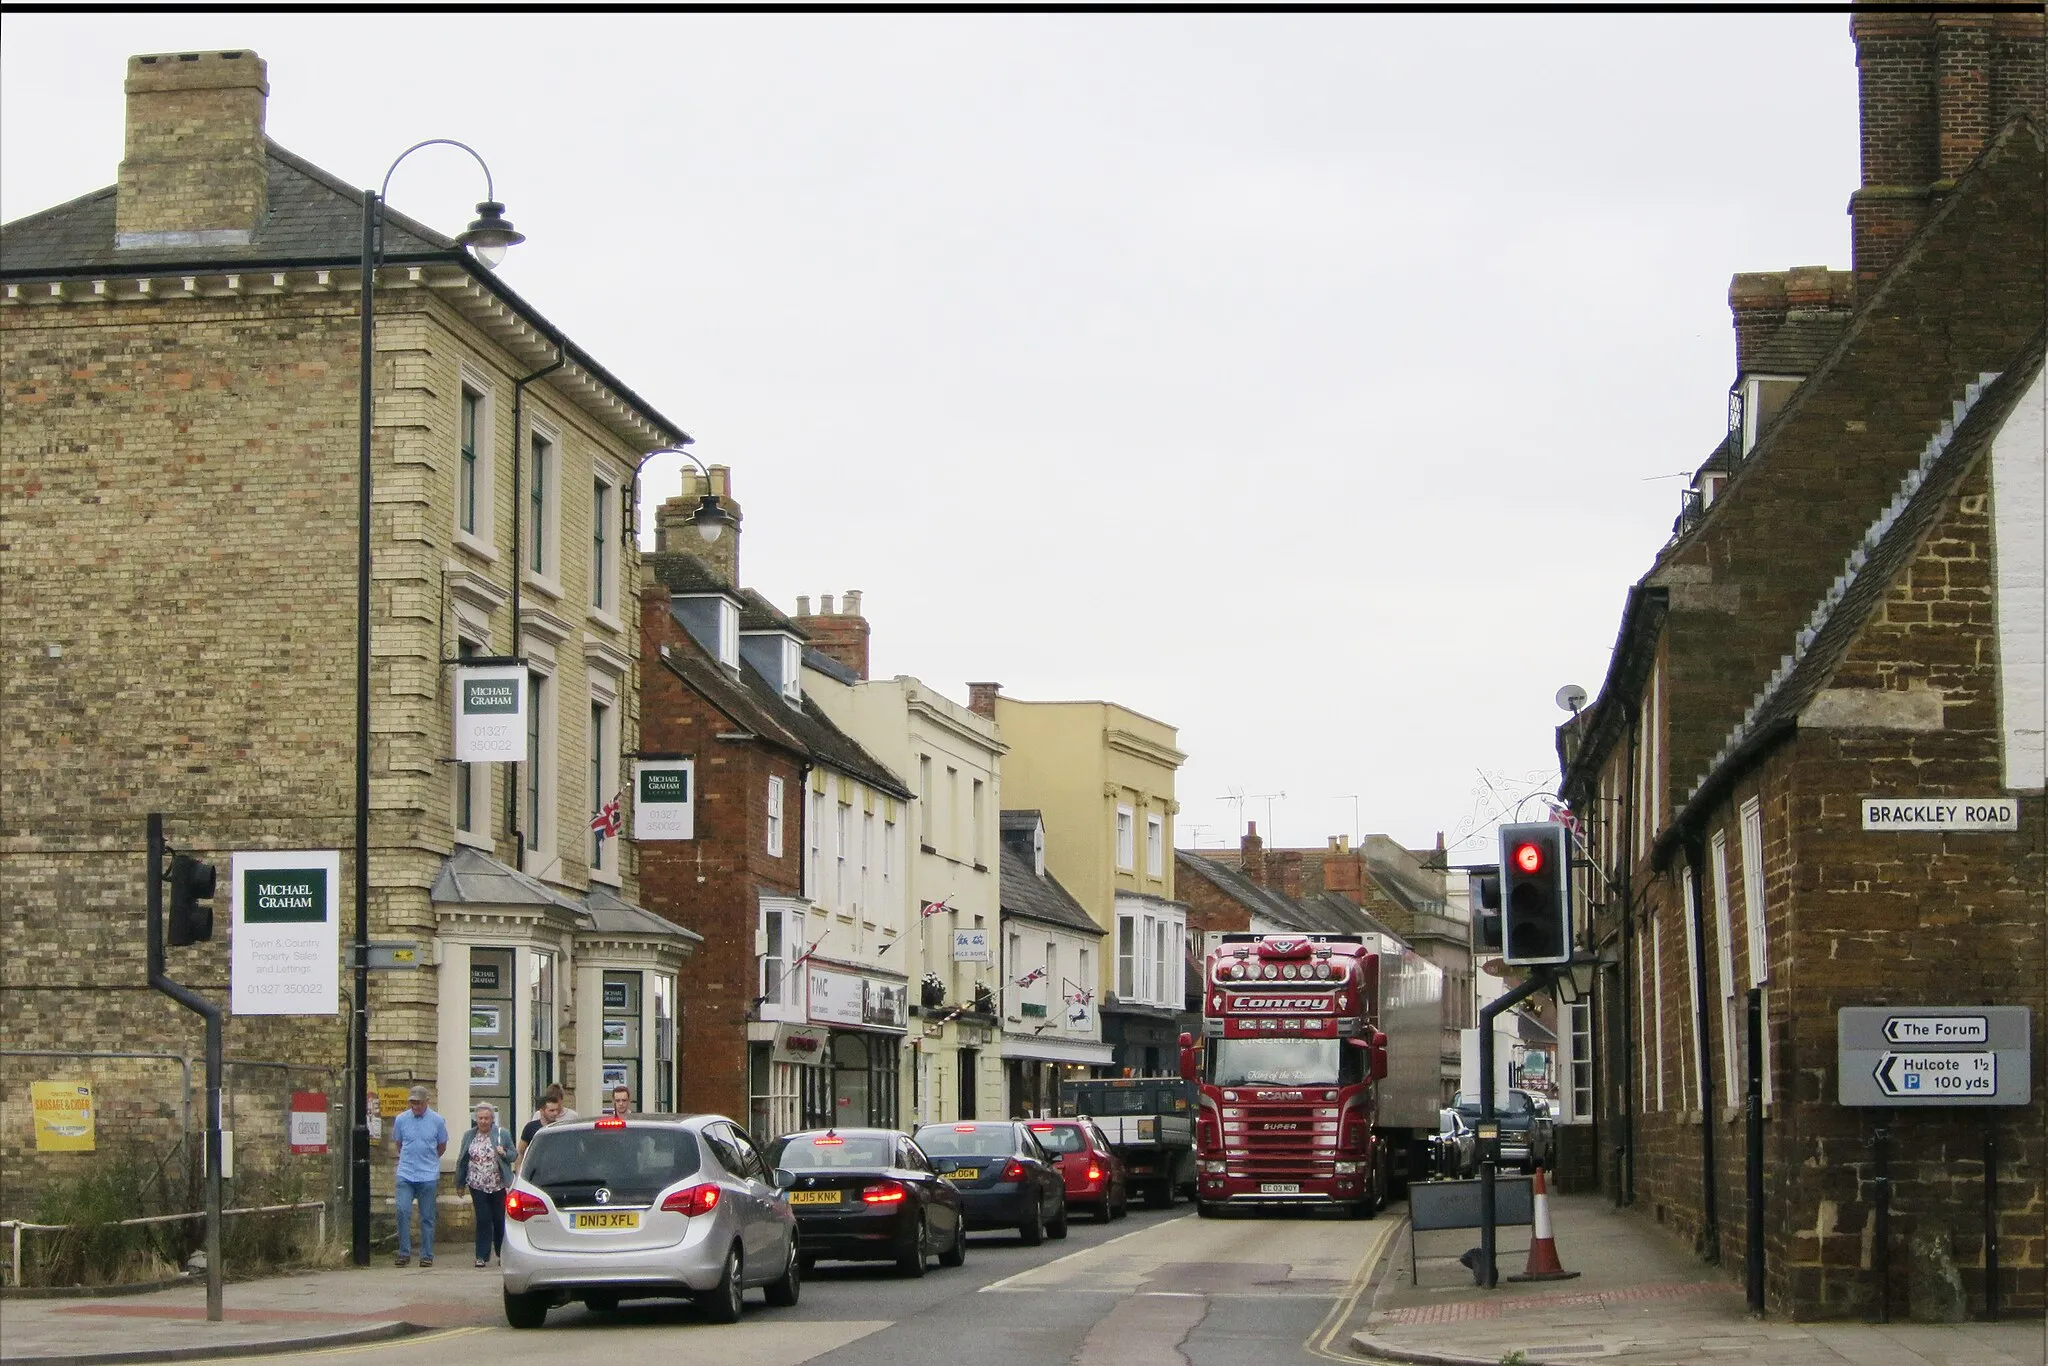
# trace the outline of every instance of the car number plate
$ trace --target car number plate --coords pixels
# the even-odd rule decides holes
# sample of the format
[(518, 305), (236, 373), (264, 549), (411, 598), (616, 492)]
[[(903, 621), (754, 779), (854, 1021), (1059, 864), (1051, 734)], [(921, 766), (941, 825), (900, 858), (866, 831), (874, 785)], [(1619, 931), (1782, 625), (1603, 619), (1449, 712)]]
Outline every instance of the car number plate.
[(841, 1192), (836, 1190), (821, 1191), (791, 1192), (789, 1202), (794, 1205), (817, 1205), (838, 1204), (841, 1200)]
[(637, 1229), (640, 1225), (640, 1215), (638, 1211), (601, 1211), (597, 1212), (581, 1212), (574, 1215), (573, 1227), (578, 1230), (625, 1230)]
[(979, 1168), (958, 1168), (947, 1174), (948, 1179), (958, 1182), (979, 1179), (981, 1173)]
[(1260, 1189), (1262, 1194), (1289, 1195), (1301, 1193), (1299, 1183), (1268, 1183), (1262, 1183)]

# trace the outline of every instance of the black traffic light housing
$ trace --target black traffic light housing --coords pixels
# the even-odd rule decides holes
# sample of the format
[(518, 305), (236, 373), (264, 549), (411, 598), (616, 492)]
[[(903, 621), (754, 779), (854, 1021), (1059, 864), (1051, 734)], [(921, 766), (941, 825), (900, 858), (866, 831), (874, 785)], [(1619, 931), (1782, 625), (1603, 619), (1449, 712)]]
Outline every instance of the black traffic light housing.
[(1478, 951), (1498, 953), (1502, 948), (1500, 876), (1496, 869), (1471, 873), (1468, 884), (1471, 918), (1474, 927), (1475, 947)]
[(216, 867), (184, 853), (172, 854), (166, 880), (170, 886), (168, 942), (172, 947), (211, 940), (213, 932), (213, 908), (210, 904), (216, 889)]
[(1571, 910), (1568, 833), (1562, 824), (1547, 821), (1500, 826), (1500, 880), (1502, 959), (1509, 965), (1540, 965), (1569, 963), (1571, 956)]

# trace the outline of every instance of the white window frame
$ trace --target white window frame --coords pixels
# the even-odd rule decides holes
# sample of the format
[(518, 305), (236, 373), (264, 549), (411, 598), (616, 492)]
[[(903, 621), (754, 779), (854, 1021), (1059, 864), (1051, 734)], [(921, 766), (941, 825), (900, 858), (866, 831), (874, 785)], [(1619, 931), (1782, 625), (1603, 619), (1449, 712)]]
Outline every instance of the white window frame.
[(876, 826), (873, 810), (863, 810), (861, 814), (858, 880), (856, 884), (857, 894), (856, 910), (872, 927), (874, 902), (871, 880), (872, 853)]
[[(486, 763), (453, 763), (450, 817), (454, 842), (490, 850), (494, 848), (491, 798), (493, 791), (492, 774), (498, 765)], [(467, 657), (470, 653), (481, 655), (488, 651), (487, 643), (464, 634), (458, 637), (458, 657)], [(460, 824), (461, 786), (466, 780), (469, 786), (469, 803), (474, 827), (466, 828)]]
[(1138, 919), (1133, 913), (1119, 913), (1116, 918), (1116, 968), (1117, 996), (1121, 1001), (1134, 1001), (1138, 999)]
[(852, 805), (842, 799), (835, 806), (834, 844), (835, 876), (832, 906), (837, 913), (850, 916), (851, 912), (847, 895), (849, 858), (852, 826), (851, 821)]
[(1710, 839), (1709, 854), (1713, 874), (1719, 975), (1721, 988), (1722, 1048), (1724, 1067), (1725, 1104), (1732, 1109), (1739, 1104), (1739, 1079), (1736, 1056), (1737, 1034), (1734, 997), (1735, 987), (1732, 947), (1732, 922), (1727, 871), (1726, 834), (1717, 830)]
[(825, 793), (814, 789), (808, 793), (808, 854), (806, 892), (812, 902), (823, 905), (823, 839), (825, 823)]
[(1592, 1036), (1592, 1007), (1590, 1001), (1580, 1000), (1564, 1006), (1568, 1055), (1565, 1077), (1566, 1121), (1573, 1123), (1591, 1123), (1593, 1118), (1595, 1079)]
[(970, 846), (973, 863), (978, 867), (986, 867), (983, 829), (985, 821), (985, 785), (982, 779), (976, 778), (971, 782), (970, 833)]
[(1154, 879), (1162, 878), (1164, 873), (1164, 818), (1159, 812), (1148, 812), (1146, 823), (1147, 875)]
[(1135, 872), (1135, 813), (1132, 807), (1120, 804), (1116, 807), (1114, 831), (1116, 869), (1121, 872)]
[(1653, 907), (1651, 915), (1651, 989), (1654, 1008), (1653, 1045), (1656, 1059), (1655, 1076), (1655, 1110), (1662, 1111), (1667, 1108), (1664, 1024), (1665, 1013), (1663, 983), (1661, 934), (1662, 917)]
[[(1685, 947), (1685, 960), (1691, 1028), (1696, 1036), (1702, 1018), (1696, 945), (1693, 930), (1697, 890), (1690, 865), (1681, 868), (1681, 896), (1684, 918), (1682, 931)], [(1694, 1037), (1690, 1051), (1690, 1059), (1681, 1059), (1680, 1076), (1681, 1106), (1706, 1110), (1706, 1079), (1700, 1073), (1698, 1040)], [(1689, 1074), (1693, 1081), (1690, 1106), (1686, 1100), (1686, 1078)]]
[(602, 463), (592, 462), (592, 505), (590, 514), (592, 563), (589, 576), (589, 615), (614, 630), (622, 629), (620, 559), (625, 545), (618, 522), (624, 511), (620, 491), (623, 482), (616, 473)]
[[(527, 466), (519, 496), (525, 499), (524, 533), (528, 541), (521, 553), (521, 569), (526, 581), (557, 600), (561, 599), (560, 562), (562, 439), (559, 430), (536, 417), (527, 436)], [(532, 492), (537, 478), (541, 489), (541, 506), (537, 514), (534, 510)]]
[(778, 1010), (785, 1005), (786, 988), (792, 975), (790, 961), (801, 950), (796, 943), (803, 933), (799, 918), (788, 914), (781, 906), (765, 906), (761, 908), (760, 939), (757, 951), (757, 994), (763, 998), (762, 1005)]
[(770, 776), (767, 781), (766, 806), (766, 852), (771, 858), (782, 858), (784, 849), (785, 783), (781, 776)]
[[(591, 794), (592, 817), (605, 804), (609, 797), (620, 793), (618, 728), (620, 710), (615, 681), (608, 695), (593, 673), (590, 701), (598, 725), (587, 741), (596, 752), (585, 757), (599, 790)], [(616, 884), (620, 875), (619, 851), (624, 839), (623, 827), (619, 837), (607, 836), (597, 848), (600, 857), (588, 870), (593, 878)]]
[(921, 847), (925, 849), (933, 849), (932, 788), (933, 765), (930, 755), (920, 755), (918, 760), (919, 774), (918, 802), (919, 806), (919, 828)]
[(1743, 802), (1739, 810), (1743, 888), (1747, 935), (1748, 979), (1751, 986), (1765, 986), (1769, 979), (1769, 957), (1763, 864), (1763, 839), (1760, 799), (1752, 797)]
[[(456, 418), (456, 483), (454, 536), (458, 546), (495, 561), (495, 492), (494, 391), (487, 377), (465, 365), (460, 372)], [(475, 448), (475, 504), (472, 511), (475, 530), (463, 528), (462, 443), (462, 407), (464, 394), (477, 398)]]
[(1650, 1096), (1650, 1049), (1644, 1045), (1641, 1033), (1649, 1017), (1648, 1004), (1648, 982), (1646, 936), (1638, 931), (1635, 944), (1637, 1007), (1636, 1026), (1638, 1033), (1636, 1045), (1639, 1062), (1640, 1084), (1639, 1096), (1642, 1109), (1648, 1111)]
[(800, 703), (802, 698), (802, 644), (792, 637), (784, 635), (779, 638), (782, 657), (782, 694), (785, 700), (794, 703)]
[(522, 817), (529, 853), (543, 857), (556, 852), (558, 830), (559, 755), (557, 679), (552, 671), (532, 663), (528, 664), (530, 735), (522, 781)]
[(885, 899), (894, 900), (890, 896), (890, 890), (893, 886), (898, 859), (896, 844), (899, 833), (898, 822), (894, 819), (893, 806), (884, 818), (881, 851), (881, 878)]

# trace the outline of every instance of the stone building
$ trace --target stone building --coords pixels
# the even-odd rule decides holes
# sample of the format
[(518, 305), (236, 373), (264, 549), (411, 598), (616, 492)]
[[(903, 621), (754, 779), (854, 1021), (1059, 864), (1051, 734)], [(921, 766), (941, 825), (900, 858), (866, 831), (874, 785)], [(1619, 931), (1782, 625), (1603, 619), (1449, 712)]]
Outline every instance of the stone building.
[[(220, 867), (214, 940), (171, 952), (171, 974), (222, 1001), (228, 993), (232, 854), (266, 850), (339, 850), (344, 947), (352, 862), (361, 193), (266, 139), (267, 70), (254, 52), (141, 56), (128, 63), (126, 145), (116, 184), (0, 227), (0, 361), (7, 399), (0, 425), (0, 858), (0, 1031), (10, 1048), (70, 1050), (70, 1056), (7, 1061), (0, 1088), (1, 1201), (15, 1214), (44, 1177), (81, 1169), (24, 1151), (27, 1080), (55, 1074), (99, 1079), (103, 1125), (148, 1164), (193, 1171), (175, 1073), (78, 1055), (132, 1050), (198, 1055), (200, 1022), (144, 985), (145, 815), (164, 813), (171, 843)], [(542, 1085), (560, 1080), (589, 1108), (615, 1051), (651, 1103), (659, 1096), (689, 935), (641, 911), (631, 847), (592, 841), (591, 812), (614, 795), (621, 754), (638, 745), (636, 624), (620, 605), (636, 574), (626, 498), (642, 453), (685, 436), (450, 239), (391, 211), (376, 288), (370, 858), (372, 937), (420, 945), (420, 969), (373, 976), (367, 1084), (428, 1083), (451, 1118), (492, 1095), (522, 1120)], [(239, 1073), (238, 1180), (284, 1162), (285, 1089), (322, 1090), (343, 1115), (346, 1015), (338, 998), (315, 1015), (231, 1017), (226, 1053), (298, 1069)], [(452, 763), (452, 662), (465, 653), (523, 658), (535, 707), (523, 763)]]
[[(2039, 13), (1962, 14), (1900, 9), (1860, 12), (1852, 21), (1861, 78), (1864, 183), (1851, 198), (1852, 269), (1737, 276), (1731, 289), (1738, 348), (1728, 433), (1690, 491), (1671, 540), (1628, 595), (1607, 677), (1594, 703), (1559, 732), (1564, 794), (1583, 830), (1591, 876), (1580, 880), (1582, 930), (1607, 967), (1596, 985), (1602, 1182), (1711, 1259), (1740, 1266), (1747, 1236), (1746, 1175), (1762, 1172), (1764, 1288), (1771, 1309), (1803, 1317), (1863, 1316), (1905, 1301), (1909, 1238), (1954, 1259), (1974, 1312), (1988, 1309), (1993, 1242), (2002, 1309), (2041, 1313), (2048, 1248), (2043, 1045), (2048, 1016), (2048, 815), (2043, 806), (2043, 320), (2048, 294), (2043, 25)], [(2028, 1006), (2032, 1010), (2032, 1101), (2022, 1106), (1879, 1109), (1843, 1103), (1836, 1024), (1844, 1006)], [(1876, 1246), (1878, 1130), (1890, 1131), (1892, 1247)], [(1886, 824), (1883, 803), (1952, 799), (1958, 810), (1906, 829)], [(1752, 1079), (1761, 1095), (1761, 1149), (1746, 1144), (1744, 1109)], [(1986, 1155), (1997, 1193), (1986, 1225)]]
[[(804, 629), (738, 581), (738, 532), (723, 537), (710, 557), (684, 525), (706, 487), (691, 475), (657, 514), (657, 550), (646, 557), (640, 609), (644, 660), (641, 761), (691, 762), (694, 820), (688, 834), (640, 843), (641, 885), (648, 908), (701, 934), (682, 1039), (684, 1108), (744, 1116), (759, 1139), (826, 1123), (899, 1125), (912, 1101), (903, 1084), (911, 978), (905, 962), (906, 842), (912, 795), (892, 771), (832, 721), (811, 693), (826, 672), (833, 687), (853, 678), (838, 662), (807, 648)], [(738, 522), (727, 469), (712, 466), (709, 488)]]
[(1114, 1067), (1134, 1076), (1175, 1073), (1179, 1032), (1192, 1024), (1187, 991), (1186, 907), (1174, 898), (1174, 775), (1186, 756), (1177, 749), (1175, 728), (1114, 703), (1095, 701), (1030, 702), (1004, 696), (996, 683), (969, 683), (970, 708), (996, 719), (1006, 746), (1003, 801), (1013, 809), (1038, 809), (1044, 822), (1047, 866), (1110, 938), (1099, 966), (1102, 1039), (1113, 1049)]

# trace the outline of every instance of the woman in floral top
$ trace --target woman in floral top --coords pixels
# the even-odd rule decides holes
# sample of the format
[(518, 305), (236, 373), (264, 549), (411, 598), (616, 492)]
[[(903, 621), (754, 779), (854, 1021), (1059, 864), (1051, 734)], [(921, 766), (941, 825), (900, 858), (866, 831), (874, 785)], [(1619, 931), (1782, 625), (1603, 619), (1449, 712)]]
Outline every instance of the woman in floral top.
[(475, 1211), (475, 1266), (483, 1269), (490, 1257), (502, 1251), (504, 1231), (504, 1195), (509, 1185), (513, 1155), (507, 1132), (495, 1124), (495, 1108), (487, 1102), (477, 1104), (473, 1126), (467, 1131), (458, 1149), (456, 1184), (469, 1192)]

